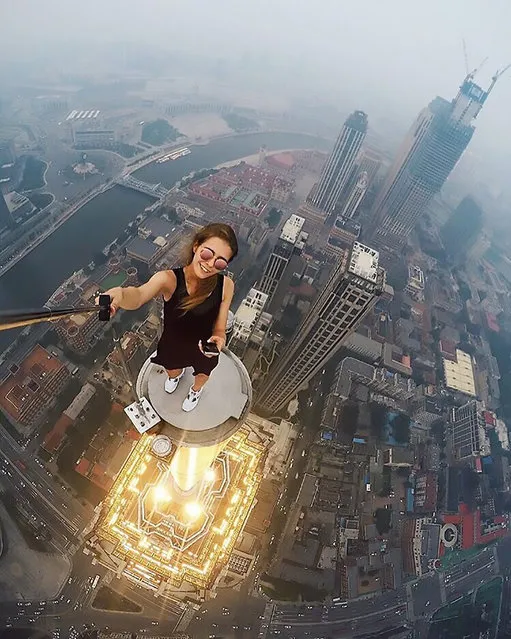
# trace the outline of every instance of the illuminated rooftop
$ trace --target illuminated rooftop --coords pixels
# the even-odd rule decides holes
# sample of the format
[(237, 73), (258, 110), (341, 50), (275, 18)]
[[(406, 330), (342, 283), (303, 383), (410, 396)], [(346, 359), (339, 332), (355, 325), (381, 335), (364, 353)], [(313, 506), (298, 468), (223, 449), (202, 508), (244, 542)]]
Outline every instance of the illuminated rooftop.
[(185, 502), (175, 500), (171, 474), (172, 453), (165, 458), (152, 454), (152, 446), (157, 435), (145, 434), (126, 461), (104, 503), (96, 531), (102, 548), (119, 567), (124, 575), (153, 590), (160, 590), (165, 583), (177, 588), (185, 581), (200, 589), (210, 587), (221, 569), (226, 563), (250, 512), (261, 478), (263, 446), (248, 439), (249, 431), (243, 428), (234, 434), (203, 475), (200, 491), (192, 500)]

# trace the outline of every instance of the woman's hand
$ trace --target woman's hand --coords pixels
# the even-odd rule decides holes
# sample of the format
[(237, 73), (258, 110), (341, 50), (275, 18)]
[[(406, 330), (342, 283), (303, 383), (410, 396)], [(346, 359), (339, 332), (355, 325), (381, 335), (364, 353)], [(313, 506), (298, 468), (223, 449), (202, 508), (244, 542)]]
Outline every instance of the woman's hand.
[(202, 341), (199, 341), (199, 348), (202, 353), (207, 357), (217, 357), (222, 350), (225, 345), (225, 338), (217, 335), (212, 335), (207, 341), (210, 343), (215, 343), (218, 349), (218, 353), (209, 353), (205, 352), (202, 345)]

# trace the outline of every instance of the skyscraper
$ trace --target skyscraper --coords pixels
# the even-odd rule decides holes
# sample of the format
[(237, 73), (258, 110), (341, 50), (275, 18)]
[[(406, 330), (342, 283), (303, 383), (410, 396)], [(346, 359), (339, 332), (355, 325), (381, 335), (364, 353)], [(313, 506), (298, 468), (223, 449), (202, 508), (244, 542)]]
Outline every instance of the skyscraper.
[(340, 257), (338, 265), (297, 331), (295, 337), (265, 380), (257, 397), (257, 405), (263, 410), (274, 414), (279, 410), (335, 355), (348, 335), (357, 327), (383, 290), (385, 282), (385, 271), (378, 266), (378, 252), (355, 241), (351, 250), (346, 250)]
[(370, 147), (364, 146), (357, 161), (357, 175), (365, 171), (368, 177), (368, 186), (370, 186), (375, 178), (381, 167), (381, 154)]
[(473, 82), (473, 74), (469, 74), (463, 82), (455, 99), (450, 101), (437, 97), (421, 112), (411, 128), (400, 149), (374, 205), (370, 232), (371, 242), (378, 246), (398, 250), (414, 227), (434, 195), (438, 193), (469, 143), (475, 130), (472, 123), (479, 113), (500, 74), (495, 76), (489, 89), (485, 91)]
[(346, 199), (346, 202), (342, 210), (341, 215), (342, 218), (352, 218), (355, 214), (367, 190), (368, 184), (368, 174), (364, 171), (359, 174), (356, 182), (350, 191)]
[(446, 251), (452, 258), (456, 259), (463, 258), (475, 242), (482, 228), (482, 222), (483, 212), (476, 202), (470, 197), (465, 197), (461, 202), (441, 229), (440, 234)]
[(355, 111), (346, 120), (333, 149), (322, 171), (321, 178), (308, 197), (309, 203), (328, 214), (333, 211), (341, 193), (349, 179), (356, 159), (367, 131), (367, 115), (361, 111)]
[(270, 255), (266, 264), (259, 285), (255, 288), (269, 297), (266, 301), (267, 309), (270, 304), (277, 287), (293, 254), (298, 253), (302, 250), (307, 236), (302, 230), (305, 222), (304, 218), (294, 214), (285, 222), (278, 240)]
[(230, 349), (242, 360), (249, 345), (252, 334), (256, 331), (269, 296), (254, 288), (251, 288), (247, 296), (243, 299), (234, 316), (233, 327), (228, 343)]
[(12, 224), (12, 217), (4, 197), (0, 191), (0, 232)]
[(170, 587), (177, 590), (186, 582), (186, 595), (217, 584), (251, 510), (262, 474), (265, 450), (261, 443), (253, 441), (245, 424), (251, 404), (251, 382), (245, 367), (230, 351), (224, 349), (219, 358), (219, 362), (198, 406), (190, 414), (181, 410), (181, 402), (190, 380), (185, 378), (172, 395), (165, 392), (162, 382), (166, 375), (163, 368), (146, 359), (137, 379), (136, 392), (146, 408), (133, 404), (124, 409), (142, 436), (133, 447), (91, 524), (89, 530), (95, 529), (88, 542), (95, 559), (156, 594), (162, 594)]
[(474, 400), (458, 408), (454, 409), (451, 427), (452, 439), (452, 451), (455, 458), (459, 460), (477, 456), (485, 456), (490, 454), (490, 443), (486, 430), (494, 417), (492, 413), (486, 410), (484, 403)]

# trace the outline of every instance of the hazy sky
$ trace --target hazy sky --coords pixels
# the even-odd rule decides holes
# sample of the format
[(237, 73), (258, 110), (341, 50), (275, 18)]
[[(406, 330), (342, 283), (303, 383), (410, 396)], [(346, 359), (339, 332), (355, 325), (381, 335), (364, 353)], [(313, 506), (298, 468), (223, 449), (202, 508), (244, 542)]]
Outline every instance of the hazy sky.
[[(141, 44), (151, 41), (170, 50), (180, 49), (218, 56), (249, 54), (266, 58), (263, 71), (271, 75), (271, 61), (277, 59), (293, 65), (288, 67), (294, 86), (306, 79), (318, 97), (343, 100), (348, 105), (381, 115), (403, 114), (408, 119), (436, 95), (452, 98), (466, 71), (461, 41), (466, 39), (470, 68), (475, 67), (485, 56), (490, 57), (477, 80), (485, 86), (494, 70), (511, 62), (511, 0), (157, 0), (0, 0), (0, 53), (5, 61), (19, 55), (20, 48), (27, 47), (36, 56), (50, 44), (62, 46), (63, 64), (73, 59), (73, 44), (82, 41), (91, 43), (125, 41)], [(497, 86), (479, 118), (475, 147), (489, 147), (506, 152), (511, 142), (511, 69)]]

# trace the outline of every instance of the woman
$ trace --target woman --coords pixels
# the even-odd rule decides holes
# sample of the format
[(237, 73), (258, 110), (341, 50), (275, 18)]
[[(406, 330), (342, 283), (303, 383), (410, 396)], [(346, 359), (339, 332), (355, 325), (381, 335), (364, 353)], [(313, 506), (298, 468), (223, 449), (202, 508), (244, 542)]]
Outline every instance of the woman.
[[(139, 287), (115, 287), (105, 292), (111, 299), (111, 317), (119, 309), (134, 310), (161, 294), (164, 298), (164, 329), (157, 348), (157, 354), (151, 361), (167, 368), (168, 377), (165, 382), (165, 391), (171, 394), (175, 391), (187, 367), (192, 365), (195, 379), (182, 405), (183, 410), (190, 411), (196, 407), (205, 384), (218, 362), (218, 356), (225, 344), (228, 313), (234, 291), (234, 282), (222, 273), (238, 252), (236, 235), (230, 226), (220, 223), (212, 223), (199, 230), (191, 241), (185, 266), (167, 271), (161, 271), (152, 276), (148, 282)], [(218, 353), (205, 353), (203, 346), (205, 341), (216, 344)]]

